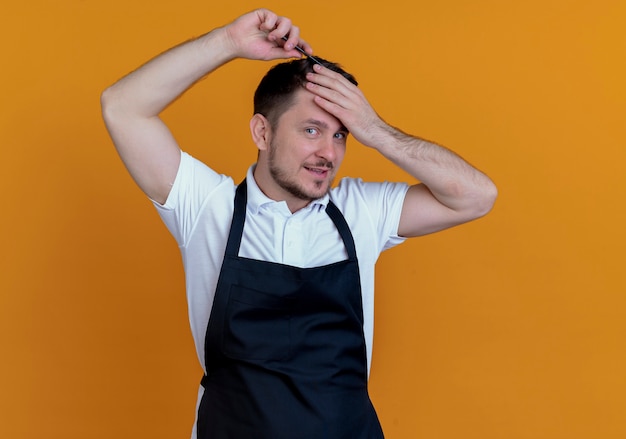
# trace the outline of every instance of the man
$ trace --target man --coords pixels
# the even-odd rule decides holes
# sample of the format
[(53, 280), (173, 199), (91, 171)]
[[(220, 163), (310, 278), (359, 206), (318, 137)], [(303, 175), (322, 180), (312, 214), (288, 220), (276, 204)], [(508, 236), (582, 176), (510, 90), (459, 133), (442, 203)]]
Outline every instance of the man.
[[(478, 218), (490, 211), (497, 193), (491, 180), (451, 151), (402, 132), (384, 122), (370, 106), (351, 75), (324, 60), (321, 66), (306, 57), (271, 68), (255, 93), (255, 112), (250, 123), (251, 136), (259, 151), (257, 163), (249, 168), (245, 181), (238, 185), (181, 151), (158, 114), (198, 80), (235, 58), (261, 60), (300, 57), (296, 44), (310, 56), (312, 50), (289, 19), (262, 9), (243, 15), (231, 23), (163, 53), (107, 89), (102, 97), (104, 119), (122, 160), (141, 189), (150, 197), (181, 248), (185, 269), (191, 328), (204, 371), (193, 438), (303, 438), (383, 438), (382, 431), (366, 389), (372, 342), (374, 264), (380, 253), (410, 237), (431, 233)], [(368, 183), (344, 178), (337, 187), (330, 189), (344, 155), (349, 132), (362, 144), (375, 149), (421, 182), (412, 186), (401, 183)]]

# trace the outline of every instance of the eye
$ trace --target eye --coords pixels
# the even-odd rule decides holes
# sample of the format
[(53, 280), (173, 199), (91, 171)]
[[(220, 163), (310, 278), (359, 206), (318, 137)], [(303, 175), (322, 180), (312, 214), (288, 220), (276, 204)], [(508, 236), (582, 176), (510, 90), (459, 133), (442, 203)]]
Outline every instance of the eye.
[(309, 127), (311, 128), (305, 128), (305, 133), (311, 135), (317, 135), (319, 132), (317, 128)]
[(334, 138), (336, 139), (345, 140), (347, 137), (347, 133), (343, 132), (338, 132), (334, 134)]

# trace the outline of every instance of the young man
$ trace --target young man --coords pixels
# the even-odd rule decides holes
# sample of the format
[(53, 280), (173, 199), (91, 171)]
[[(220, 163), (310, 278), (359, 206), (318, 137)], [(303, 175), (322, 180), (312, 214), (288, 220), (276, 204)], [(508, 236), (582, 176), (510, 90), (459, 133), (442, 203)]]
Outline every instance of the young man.
[[(262, 60), (300, 57), (296, 44), (310, 54), (312, 50), (289, 20), (263, 8), (242, 16), (227, 25), (163, 53), (104, 91), (102, 98), (104, 119), (122, 160), (141, 189), (150, 197), (181, 248), (185, 268), (190, 320), (199, 359), (205, 371), (200, 390), (193, 438), (303, 438), (383, 438), (382, 431), (366, 389), (373, 333), (374, 264), (380, 253), (410, 237), (431, 233), (478, 218), (490, 211), (497, 193), (491, 180), (451, 151), (402, 132), (386, 124), (370, 106), (351, 75), (323, 60), (324, 67), (306, 58), (278, 65), (265, 76), (255, 95), (255, 113), (250, 122), (251, 136), (259, 151), (257, 163), (249, 168), (245, 181), (238, 185), (181, 151), (158, 114), (203, 76), (235, 58)], [(412, 186), (401, 183), (367, 183), (354, 179), (344, 179), (333, 189), (333, 179), (342, 161), (349, 132), (363, 145), (373, 148), (421, 182)]]

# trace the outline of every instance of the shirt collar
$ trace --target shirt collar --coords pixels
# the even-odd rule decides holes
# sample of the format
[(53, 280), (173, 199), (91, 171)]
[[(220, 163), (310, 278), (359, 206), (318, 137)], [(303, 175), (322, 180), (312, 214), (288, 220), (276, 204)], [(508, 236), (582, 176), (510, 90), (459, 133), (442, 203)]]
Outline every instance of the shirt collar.
[[(257, 214), (262, 207), (273, 204), (286, 204), (285, 201), (275, 201), (266, 196), (258, 186), (254, 178), (254, 170), (256, 165), (254, 164), (249, 167), (246, 175), (247, 191), (247, 206), (253, 214)], [(319, 210), (324, 210), (329, 200), (329, 195), (327, 194), (320, 198), (315, 200), (310, 203), (304, 209), (311, 210), (315, 208)]]

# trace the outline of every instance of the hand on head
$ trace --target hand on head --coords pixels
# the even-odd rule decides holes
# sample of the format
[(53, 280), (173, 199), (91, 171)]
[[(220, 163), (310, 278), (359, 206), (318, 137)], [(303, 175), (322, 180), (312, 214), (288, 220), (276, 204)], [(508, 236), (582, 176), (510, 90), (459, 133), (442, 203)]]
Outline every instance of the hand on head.
[(356, 140), (366, 146), (374, 146), (374, 138), (379, 130), (383, 128), (385, 124), (369, 103), (361, 90), (342, 75), (327, 68), (317, 65), (313, 66), (314, 73), (307, 73), (307, 90), (315, 94), (315, 102), (323, 109), (341, 121), (345, 125)]

